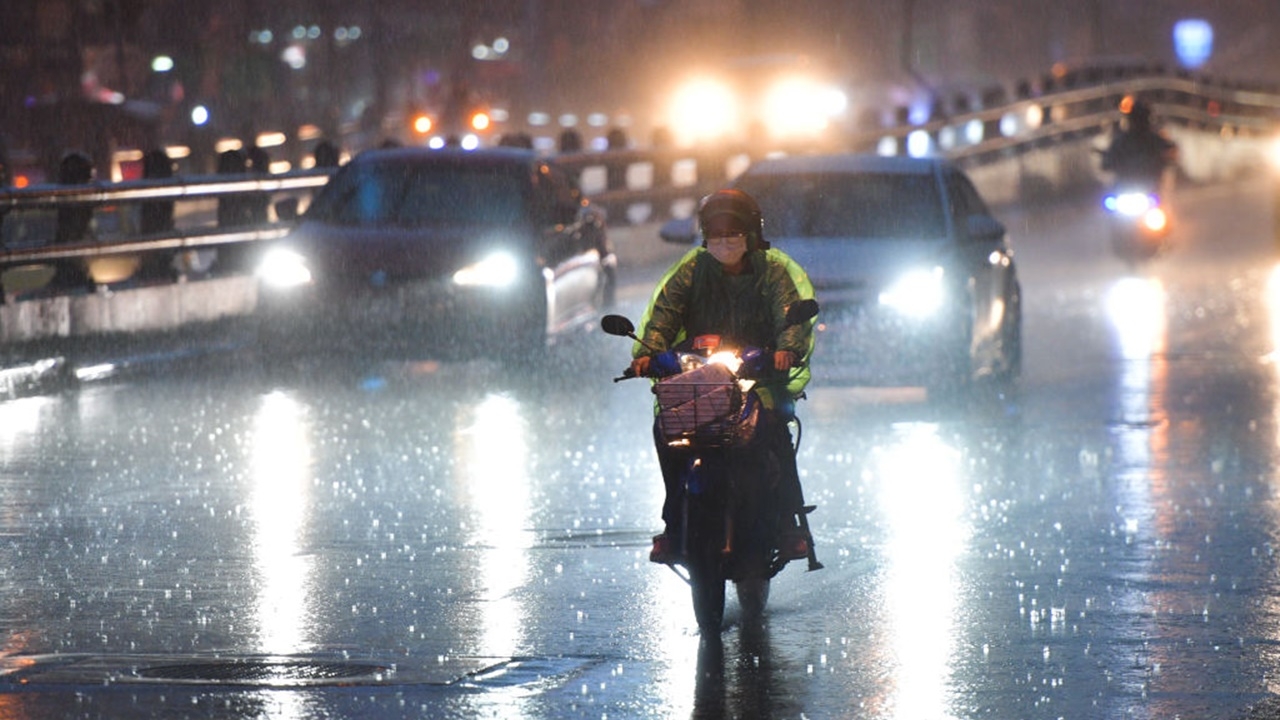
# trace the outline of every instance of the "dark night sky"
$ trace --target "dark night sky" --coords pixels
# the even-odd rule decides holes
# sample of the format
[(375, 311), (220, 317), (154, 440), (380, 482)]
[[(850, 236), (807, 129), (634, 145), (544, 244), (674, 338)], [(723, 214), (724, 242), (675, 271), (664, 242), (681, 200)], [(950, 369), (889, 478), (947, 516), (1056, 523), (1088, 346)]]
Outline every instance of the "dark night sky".
[[(1271, 40), (1280, 24), (1280, 0), (273, 0), (142, 0), (150, 11), (138, 28), (162, 49), (187, 50), (203, 69), (243, 48), (249, 30), (271, 25), (281, 39), (295, 24), (364, 24), (372, 51), (348, 52), (342, 61), (324, 62), (321, 52), (306, 72), (310, 104), (326, 105), (338, 97), (367, 93), (373, 78), (383, 84), (390, 103), (413, 93), (424, 77), (447, 76), (457, 67), (474, 67), (467, 54), (473, 40), (508, 34), (521, 62), (511, 63), (498, 94), (525, 94), (554, 112), (625, 111), (642, 118), (691, 67), (724, 65), (744, 57), (802, 53), (815, 57), (846, 85), (854, 102), (867, 106), (897, 104), (923, 92), (912, 71), (940, 93), (976, 92), (997, 84), (1009, 88), (1021, 79), (1040, 79), (1055, 62), (1104, 57), (1146, 60), (1176, 67), (1171, 30), (1177, 18), (1202, 17), (1215, 26), (1215, 53), (1203, 73), (1235, 80), (1280, 84), (1280, 43)], [(210, 84), (207, 80), (187, 82), (191, 94), (203, 93)], [(161, 28), (184, 28), (179, 35)]]
[[(1139, 57), (1173, 66), (1172, 27), (1177, 18), (1198, 17), (1211, 21), (1216, 30), (1215, 56), (1205, 71), (1242, 79), (1276, 79), (1280, 69), (1271, 30), (1280, 24), (1280, 2), (1270, 0), (732, 0), (658, 3), (666, 9), (680, 11), (664, 13), (646, 43), (669, 49), (674, 42), (690, 51), (735, 52), (746, 46), (775, 50), (809, 47), (829, 54), (855, 74), (874, 79), (903, 80), (901, 52), (908, 7), (913, 7), (912, 31), (919, 69), (931, 81), (944, 86), (979, 85), (990, 82), (1010, 83), (1029, 72), (1044, 72), (1053, 62), (1098, 56)], [(729, 8), (748, 31), (734, 34), (723, 32), (725, 21), (716, 19), (717, 9)]]
[(891, 97), (897, 103), (920, 89), (904, 67), (904, 47), (909, 9), (913, 69), (939, 92), (974, 91), (998, 84), (1010, 89), (1018, 80), (1040, 78), (1057, 62), (1106, 57), (1177, 66), (1171, 31), (1177, 19), (1195, 17), (1209, 20), (1215, 28), (1215, 55), (1200, 72), (1236, 80), (1280, 83), (1280, 43), (1271, 42), (1272, 28), (1280, 28), (1280, 0), (498, 0), (484, 4), (487, 17), (540, 15), (534, 24), (548, 41), (529, 68), (528, 83), (570, 105), (587, 96), (600, 105), (641, 107), (646, 99), (661, 96), (673, 77), (697, 65), (711, 65), (741, 56), (804, 52), (816, 56), (840, 72), (856, 97), (875, 103)]
[[(804, 52), (816, 56), (838, 70), (854, 88), (910, 87), (913, 83), (902, 65), (909, 15), (913, 69), (939, 89), (981, 88), (996, 83), (1008, 86), (1022, 78), (1044, 74), (1054, 62), (1101, 56), (1139, 58), (1176, 65), (1171, 39), (1173, 22), (1182, 16), (1208, 19), (1216, 29), (1215, 57), (1203, 71), (1236, 79), (1280, 81), (1280, 43), (1270, 42), (1272, 28), (1280, 26), (1280, 0), (281, 0), (268, 4), (238, 0), (216, 0), (223, 12), (271, 15), (282, 25), (294, 14), (303, 22), (365, 16), (374, 8), (395, 18), (383, 28), (396, 52), (438, 57), (464, 55), (472, 37), (504, 33), (523, 43), (525, 83), (570, 105), (589, 97), (602, 104), (637, 104), (661, 90), (667, 78), (696, 64), (710, 64), (745, 55)], [(442, 47), (456, 41), (459, 48)]]

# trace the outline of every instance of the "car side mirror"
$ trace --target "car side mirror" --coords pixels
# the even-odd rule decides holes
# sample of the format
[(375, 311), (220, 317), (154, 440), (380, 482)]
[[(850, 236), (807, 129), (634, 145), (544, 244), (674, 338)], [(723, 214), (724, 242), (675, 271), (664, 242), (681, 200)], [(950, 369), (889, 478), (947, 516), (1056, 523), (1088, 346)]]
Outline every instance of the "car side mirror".
[(670, 243), (685, 245), (695, 244), (697, 237), (697, 231), (694, 217), (673, 219), (664, 223), (659, 232), (660, 239)]
[(967, 217), (966, 224), (967, 236), (971, 241), (993, 242), (998, 241), (1005, 235), (1006, 229), (1004, 225), (991, 216), (983, 214), (975, 214)]
[(276, 202), (274, 206), (276, 215), (279, 220), (287, 222), (296, 220), (299, 215), (298, 208), (299, 202), (297, 198), (287, 198)]

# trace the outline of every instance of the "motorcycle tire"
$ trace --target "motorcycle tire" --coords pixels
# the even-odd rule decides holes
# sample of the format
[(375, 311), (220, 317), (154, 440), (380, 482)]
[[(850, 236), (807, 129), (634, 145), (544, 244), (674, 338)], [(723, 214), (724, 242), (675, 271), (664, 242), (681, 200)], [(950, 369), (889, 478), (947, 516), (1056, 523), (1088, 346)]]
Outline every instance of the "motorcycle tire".
[(735, 587), (739, 604), (742, 610), (744, 622), (759, 622), (763, 617), (769, 594), (771, 580), (767, 577), (753, 577), (740, 580), (735, 583)]
[(711, 633), (719, 633), (723, 622), (725, 599), (725, 585), (726, 581), (723, 564), (719, 558), (709, 553), (699, 556), (690, 557), (687, 567), (695, 617), (700, 631)]

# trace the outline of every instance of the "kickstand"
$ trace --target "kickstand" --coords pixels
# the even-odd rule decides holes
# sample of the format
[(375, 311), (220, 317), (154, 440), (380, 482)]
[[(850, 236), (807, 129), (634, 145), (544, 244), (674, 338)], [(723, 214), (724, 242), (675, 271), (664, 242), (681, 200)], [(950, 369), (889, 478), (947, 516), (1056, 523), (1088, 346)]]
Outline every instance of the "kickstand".
[(807, 561), (808, 559), (808, 571), (816, 571), (824, 568), (823, 564), (817, 560), (815, 546), (807, 518), (807, 515), (816, 509), (816, 505), (807, 505), (802, 507), (801, 511), (798, 515), (799, 525), (809, 539)]
[(666, 566), (683, 581), (692, 587), (691, 578), (687, 569), (680, 565), (671, 563)]

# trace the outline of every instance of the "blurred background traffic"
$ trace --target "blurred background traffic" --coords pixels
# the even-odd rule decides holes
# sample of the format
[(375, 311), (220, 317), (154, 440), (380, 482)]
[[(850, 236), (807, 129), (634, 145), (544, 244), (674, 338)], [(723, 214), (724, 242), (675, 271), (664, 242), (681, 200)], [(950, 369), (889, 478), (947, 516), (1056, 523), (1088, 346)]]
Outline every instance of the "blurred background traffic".
[(0, 154), (8, 184), (20, 187), (56, 179), (57, 163), (72, 149), (88, 154), (100, 180), (142, 177), (144, 152), (161, 147), (188, 173), (213, 172), (219, 152), (256, 147), (266, 150), (272, 172), (308, 167), (316, 145), (325, 139), (348, 154), (391, 141), (406, 144), (529, 144), (545, 152), (735, 143), (805, 142), (840, 147), (853, 135), (1045, 92), (1082, 71), (1128, 67), (1189, 72), (1265, 86), (1280, 80), (1280, 50), (1267, 40), (1280, 8), (1267, 0), (1158, 0), (1064, 3), (1047, 0), (990, 0), (960, 3), (937, 0), (784, 2), (779, 0), (494, 0), (478, 3), (455, 0), (281, 0), (276, 2), (165, 0), (8, 0), (0, 28)]

